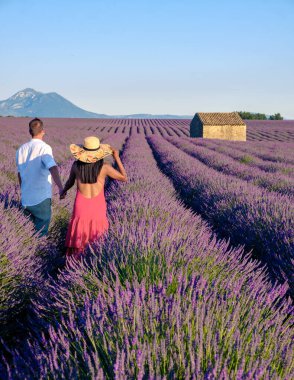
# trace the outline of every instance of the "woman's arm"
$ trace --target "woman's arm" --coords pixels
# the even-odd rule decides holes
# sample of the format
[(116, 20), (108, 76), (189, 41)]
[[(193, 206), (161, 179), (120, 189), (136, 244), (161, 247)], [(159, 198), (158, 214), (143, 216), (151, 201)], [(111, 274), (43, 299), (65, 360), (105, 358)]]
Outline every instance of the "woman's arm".
[(111, 148), (113, 151), (113, 157), (117, 164), (119, 170), (117, 170), (110, 165), (105, 165), (106, 172), (104, 173), (108, 176), (113, 179), (119, 180), (120, 181), (127, 182), (127, 175), (124, 167), (119, 156), (119, 154), (117, 150), (111, 147)]
[(74, 162), (71, 168), (70, 174), (68, 179), (65, 185), (61, 194), (60, 193), (60, 197), (62, 200), (65, 196), (67, 191), (74, 185), (76, 177), (75, 171), (76, 163)]

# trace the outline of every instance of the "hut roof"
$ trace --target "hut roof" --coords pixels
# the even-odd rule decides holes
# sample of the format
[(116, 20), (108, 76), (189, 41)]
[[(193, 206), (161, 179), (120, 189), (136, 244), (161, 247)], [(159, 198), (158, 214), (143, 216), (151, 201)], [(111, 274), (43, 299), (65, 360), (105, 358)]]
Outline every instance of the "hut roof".
[(200, 112), (202, 113), (197, 113), (198, 116), (203, 125), (245, 125), (245, 123), (237, 112), (227, 113), (204, 113)]

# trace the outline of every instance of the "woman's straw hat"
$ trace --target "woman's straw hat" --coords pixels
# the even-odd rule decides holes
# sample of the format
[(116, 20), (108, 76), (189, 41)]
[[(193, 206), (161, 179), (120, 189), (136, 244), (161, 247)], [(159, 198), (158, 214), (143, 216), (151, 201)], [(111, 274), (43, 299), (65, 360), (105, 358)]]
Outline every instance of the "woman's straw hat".
[(70, 144), (70, 150), (74, 157), (78, 160), (87, 163), (94, 163), (99, 160), (100, 160), (109, 155), (112, 155), (112, 150), (108, 144), (101, 144), (99, 138), (93, 136), (84, 138), (84, 144), (82, 145)]

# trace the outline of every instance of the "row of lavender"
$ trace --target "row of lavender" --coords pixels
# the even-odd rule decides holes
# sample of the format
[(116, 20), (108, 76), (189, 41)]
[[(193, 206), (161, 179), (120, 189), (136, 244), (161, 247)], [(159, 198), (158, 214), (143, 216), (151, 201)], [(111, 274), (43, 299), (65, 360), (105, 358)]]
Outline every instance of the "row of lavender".
[(294, 121), (292, 120), (272, 121), (266, 120), (246, 120), (248, 140), (253, 141), (270, 141), (293, 142), (294, 140)]
[(25, 346), (10, 353), (13, 357), (12, 363), (2, 366), (2, 375), (12, 379), (48, 378), (119, 379), (131, 378), (224, 379), (290, 379), (293, 375), (291, 314), (292, 306), (284, 297), (285, 287), (272, 287), (262, 270), (240, 249), (230, 249), (226, 241), (218, 241), (201, 218), (190, 211), (177, 199), (175, 190), (168, 179), (160, 173), (147, 142), (139, 136), (131, 136), (126, 145), (123, 156), (129, 177), (128, 184), (113, 183), (107, 197), (109, 205), (110, 230), (106, 240), (98, 241), (89, 248), (87, 260), (79, 264), (73, 261), (43, 293), (35, 303), (37, 313), (32, 324), (36, 327), (42, 326), (43, 332), (35, 333)]
[[(171, 137), (166, 137), (166, 140), (203, 163), (211, 168), (228, 175), (236, 177), (260, 187), (286, 195), (293, 196), (294, 194), (294, 178), (286, 174), (277, 172), (273, 173), (267, 172), (265, 170), (255, 167), (248, 167), (246, 163), (248, 161), (243, 161), (237, 160), (221, 152), (213, 151), (208, 148), (209, 144), (206, 140), (190, 139), (182, 139)], [(292, 170), (294, 166), (289, 164)]]
[(288, 143), (274, 142), (269, 142), (265, 143), (261, 142), (247, 142), (215, 140), (206, 140), (207, 144), (214, 146), (216, 145), (221, 146), (225, 149), (229, 148), (233, 148), (235, 151), (239, 151), (248, 154), (252, 154), (257, 157), (269, 163), (273, 163), (294, 164), (294, 160), (293, 143), (289, 142)]
[(243, 164), (250, 168), (257, 168), (262, 170), (267, 173), (271, 173), (284, 174), (293, 177), (294, 171), (294, 165), (290, 162), (288, 160), (292, 161), (294, 159), (293, 150), (293, 144), (282, 145), (280, 144), (273, 146), (268, 150), (268, 144), (260, 143), (250, 143), (242, 144), (235, 142), (229, 142), (218, 140), (197, 139), (189, 138), (188, 141), (216, 152), (220, 153), (225, 156), (232, 158), (238, 162)]
[[(169, 139), (172, 143), (160, 137), (150, 137), (150, 142), (159, 164), (163, 170), (173, 181), (183, 200), (196, 211), (203, 215), (221, 236), (230, 237), (232, 244), (244, 244), (248, 250), (253, 250), (254, 256), (262, 262), (266, 263), (272, 278), (281, 282), (287, 281), (293, 295), (294, 290), (293, 273), (294, 252), (293, 231), (293, 203), (290, 197), (262, 189), (233, 175), (227, 175), (210, 167), (212, 160), (208, 161), (209, 154), (205, 150), (186, 141), (182, 143)], [(182, 147), (201, 160), (196, 159), (176, 147)], [(207, 165), (200, 161), (206, 161)], [(214, 160), (214, 165), (218, 165)]]

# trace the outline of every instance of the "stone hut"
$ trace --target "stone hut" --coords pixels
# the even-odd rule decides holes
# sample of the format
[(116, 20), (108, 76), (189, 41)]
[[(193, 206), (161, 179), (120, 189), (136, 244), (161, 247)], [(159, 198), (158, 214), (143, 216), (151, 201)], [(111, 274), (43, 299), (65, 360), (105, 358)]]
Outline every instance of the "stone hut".
[(190, 137), (198, 137), (212, 139), (234, 140), (239, 141), (246, 141), (246, 125), (240, 116), (236, 111), (231, 113), (196, 113), (190, 124)]

